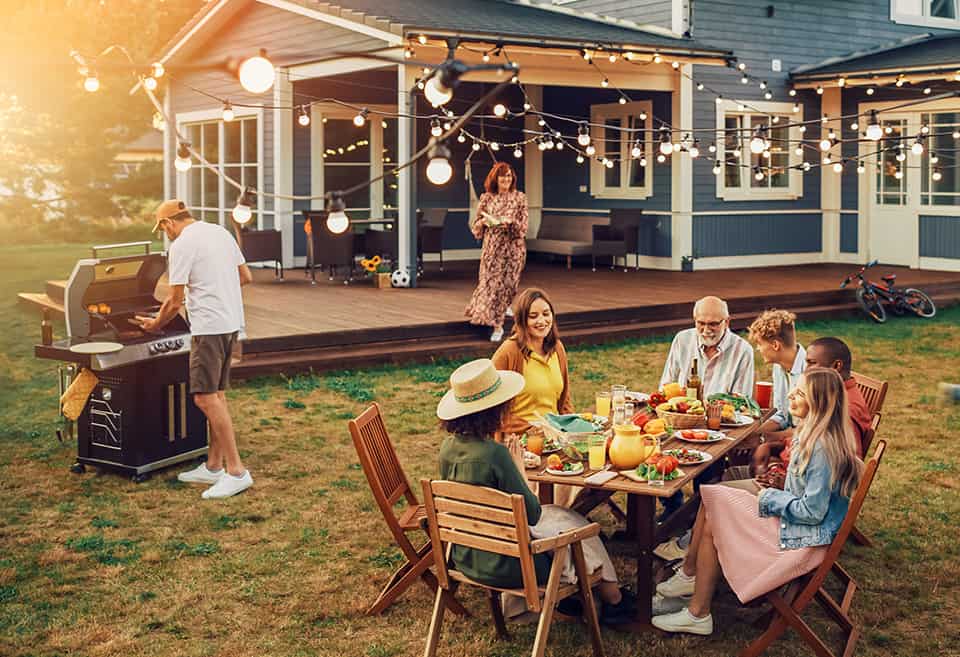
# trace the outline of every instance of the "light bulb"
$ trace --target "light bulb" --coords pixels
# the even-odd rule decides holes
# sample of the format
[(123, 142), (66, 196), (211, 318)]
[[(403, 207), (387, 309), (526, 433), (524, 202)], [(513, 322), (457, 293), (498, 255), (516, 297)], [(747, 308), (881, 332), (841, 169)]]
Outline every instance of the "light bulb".
[(344, 210), (338, 210), (329, 213), (326, 220), (326, 225), (329, 231), (334, 234), (343, 234), (349, 227), (349, 219)]
[(817, 86), (816, 91), (817, 94), (819, 95), (823, 95), (824, 91), (824, 88), (821, 86)]
[(804, 171), (808, 171), (812, 168), (810, 162), (803, 162), (802, 167)]
[(749, 83), (749, 79), (747, 75), (745, 73), (741, 78), (741, 83), (745, 85)]
[(404, 49), (404, 58), (406, 59), (410, 59), (414, 57), (415, 53), (413, 49), (414, 48), (408, 47)]
[(645, 157), (641, 157), (639, 161), (639, 165), (642, 167), (646, 167), (647, 165), (647, 161)]
[(832, 163), (832, 159), (828, 153), (822, 160), (823, 165), (828, 165)]
[(298, 122), (300, 126), (306, 127), (310, 125), (310, 117), (302, 108), (298, 117)]
[(740, 159), (742, 152), (741, 154), (741, 149), (738, 147), (732, 151), (732, 155), (736, 158)]
[(564, 148), (564, 142), (562, 141), (558, 141), (556, 144), (556, 148), (558, 151), (562, 151)]
[(952, 132), (952, 137), (954, 140), (959, 139), (960, 139), (960, 131), (956, 131), (956, 130)]
[(490, 61), (490, 55), (488, 52), (484, 52), (482, 56), (482, 61), (486, 63)]
[(704, 85), (702, 82), (698, 82), (696, 86), (696, 88), (698, 91), (702, 91), (704, 89)]
[(719, 160), (716, 160), (712, 169), (712, 173), (715, 175), (719, 175), (721, 172), (721, 165)]
[(929, 126), (925, 124), (921, 126), (921, 133), (925, 135), (929, 133)]
[(788, 92), (788, 94), (789, 96), (794, 97), (797, 95), (797, 91), (795, 88), (791, 88)]
[(636, 159), (642, 155), (642, 150), (639, 143), (633, 146), (631, 150), (631, 156)]
[(247, 224), (252, 218), (251, 198), (246, 188), (244, 189), (238, 198), (236, 206), (233, 208), (232, 215), (234, 221), (242, 225)]
[(819, 146), (822, 151), (829, 151), (832, 146), (832, 140), (825, 138), (819, 142)]
[(762, 91), (763, 90), (767, 88), (767, 83), (765, 80), (760, 82), (759, 87)]
[(603, 80), (601, 81), (601, 85), (604, 89), (605, 88), (609, 87), (609, 81), (607, 78), (603, 78)]
[(940, 157), (933, 152), (931, 152), (930, 155), (930, 162), (933, 164), (937, 164), (939, 161)]
[(666, 157), (663, 153), (657, 155), (657, 162), (662, 164), (666, 161)]
[(174, 163), (176, 170), (180, 172), (186, 172), (190, 170), (192, 166), (192, 161), (188, 158), (184, 158), (179, 156), (175, 159)]
[(867, 125), (865, 134), (868, 139), (872, 141), (877, 141), (881, 139), (883, 135), (883, 129), (879, 123), (876, 111), (872, 111), (869, 118), (869, 122)]
[(924, 151), (924, 145), (919, 139), (913, 143), (911, 147), (911, 153), (916, 156), (922, 155)]
[(798, 156), (802, 156), (803, 154), (803, 149), (802, 145), (799, 145), (795, 148), (794, 153)]
[(638, 116), (638, 117), (640, 121), (644, 122), (647, 120), (648, 116), (646, 112), (642, 110)]
[(476, 152), (481, 150), (481, 145), (477, 142), (473, 142), (471, 149)]
[(145, 90), (153, 91), (157, 89), (158, 83), (155, 77), (149, 76), (144, 78), (143, 83)]
[(439, 73), (430, 78), (423, 87), (424, 95), (433, 107), (439, 107), (449, 102), (453, 96), (453, 89), (442, 82)]
[(840, 77), (837, 82), (838, 87), (843, 88), (846, 84), (846, 78), (842, 77)]
[(500, 149), (500, 144), (497, 142), (491, 142), (490, 145), (491, 150), (495, 151), (499, 151)]
[(767, 100), (769, 100), (773, 98), (773, 94), (769, 90), (764, 93), (764, 98)]
[(230, 122), (234, 120), (235, 114), (229, 101), (226, 101), (224, 105), (222, 112), (222, 120), (225, 122)]
[(929, 87), (925, 87), (923, 90), (923, 94), (925, 95), (929, 95), (932, 91), (933, 90)]
[(438, 121), (434, 120), (432, 123), (430, 131), (432, 136), (439, 137), (443, 132), (441, 125)]
[(611, 53), (608, 58), (609, 63), (615, 63), (617, 59), (617, 55), (615, 53)]
[(770, 151), (768, 150), (764, 150), (762, 153), (762, 157), (765, 159), (770, 159), (771, 155)]
[(854, 122), (850, 124), (850, 129), (854, 131), (857, 131), (859, 128), (859, 126), (858, 122)]
[(627, 104), (628, 101), (626, 97), (624, 96), (620, 96), (620, 97), (618, 100), (619, 104), (623, 105)]
[(862, 164), (858, 164), (856, 170), (858, 174), (862, 174), (865, 172), (865, 168)]
[(751, 153), (755, 154), (759, 154), (765, 151), (768, 147), (768, 142), (762, 137), (764, 136), (758, 134), (753, 137), (750, 142), (750, 149)]
[(152, 71), (152, 76), (159, 79), (163, 76), (165, 72), (165, 68), (163, 64), (159, 62), (154, 62), (151, 67)]
[(792, 110), (795, 113), (799, 113), (800, 111), (800, 106), (798, 103), (794, 103)]
[(158, 111), (154, 113), (152, 121), (152, 125), (156, 130), (163, 131), (165, 128), (166, 123), (164, 117), (162, 113)]
[(932, 174), (932, 180), (936, 182), (939, 182), (942, 178), (942, 174), (940, 170), (939, 169), (935, 169)]
[(457, 138), (458, 143), (463, 143), (467, 140), (466, 139), (465, 135), (461, 132)]
[(585, 147), (590, 144), (591, 138), (587, 129), (586, 126), (581, 126), (578, 134), (577, 141), (579, 145)]
[(260, 55), (249, 58), (242, 62), (238, 70), (238, 76), (242, 87), (250, 93), (259, 94), (265, 92), (273, 87), (275, 79), (275, 71), (273, 65), (265, 56), (265, 51), (261, 50)]
[(91, 73), (87, 75), (84, 81), (84, 89), (87, 91), (92, 93), (98, 91), (100, 87), (100, 82), (95, 73)]
[(659, 149), (660, 153), (664, 155), (670, 155), (673, 151), (673, 145), (668, 137), (660, 142)]
[(607, 168), (612, 169), (614, 165), (613, 161), (606, 159), (605, 158), (604, 165)]
[(739, 69), (737, 70), (744, 71), (746, 68), (746, 64), (742, 62), (739, 62), (737, 68)]
[(798, 129), (800, 133), (805, 133), (807, 129), (806, 125), (800, 125)]
[(596, 150), (594, 145), (590, 144), (585, 149), (586, 154), (590, 156), (592, 156), (595, 154)]
[(357, 127), (363, 127), (366, 122), (366, 118), (368, 114), (368, 110), (364, 107), (353, 119), (353, 124)]
[(493, 114), (499, 118), (503, 118), (507, 113), (507, 109), (505, 105), (501, 103), (497, 103), (493, 109)]
[(722, 104), (723, 100), (723, 97), (721, 96), (717, 96), (715, 100), (715, 103), (718, 105)]
[(523, 154), (522, 150), (518, 145), (513, 152), (514, 157), (518, 159), (522, 158)]
[(762, 181), (765, 177), (763, 172), (761, 169), (757, 169), (754, 175), (755, 180), (760, 181)]
[(427, 177), (431, 183), (438, 185), (442, 185), (446, 183), (451, 179), (453, 172), (452, 166), (446, 157), (435, 157), (430, 159), (426, 171)]
[(422, 34), (420, 34), (417, 38), (420, 45), (426, 45), (427, 41), (427, 39), (426, 35)]
[(655, 54), (653, 58), (653, 63), (658, 64), (662, 62), (662, 58), (659, 54)]
[(578, 164), (582, 164), (584, 161), (584, 159), (582, 155), (578, 155), (576, 159), (576, 161)]
[(905, 161), (906, 157), (906, 156), (903, 150), (902, 149), (898, 151), (898, 152), (895, 159), (899, 162), (901, 162)]
[(903, 175), (902, 171), (898, 169), (898, 170), (895, 171), (894, 175), (895, 179), (899, 180), (902, 179)]
[(872, 95), (876, 92), (875, 91), (874, 87), (868, 87), (866, 90), (866, 94), (868, 95)]
[(835, 173), (842, 173), (843, 169), (843, 165), (842, 162), (837, 162), (833, 164), (832, 168)]
[(708, 147), (708, 150), (711, 154), (716, 152), (717, 148), (715, 143), (711, 143)]
[(700, 151), (698, 147), (695, 144), (688, 149), (688, 150), (690, 157), (695, 159), (699, 157)]
[(523, 109), (525, 112), (530, 110), (532, 106), (531, 106), (529, 102), (525, 102), (523, 105)]

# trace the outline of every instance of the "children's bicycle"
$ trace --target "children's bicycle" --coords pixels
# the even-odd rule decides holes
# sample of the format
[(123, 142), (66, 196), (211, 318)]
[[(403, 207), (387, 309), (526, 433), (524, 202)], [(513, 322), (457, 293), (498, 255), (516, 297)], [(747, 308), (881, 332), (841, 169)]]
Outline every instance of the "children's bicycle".
[(896, 274), (889, 274), (881, 277), (883, 283), (877, 283), (864, 278), (864, 272), (877, 264), (877, 259), (861, 267), (859, 271), (850, 275), (841, 283), (840, 288), (846, 288), (854, 278), (859, 279), (856, 294), (857, 301), (866, 314), (877, 323), (884, 323), (887, 317), (885, 306), (889, 306), (895, 315), (901, 316), (908, 313), (913, 313), (924, 318), (934, 317), (936, 313), (935, 304), (927, 294), (917, 288), (907, 288), (903, 290), (895, 288)]

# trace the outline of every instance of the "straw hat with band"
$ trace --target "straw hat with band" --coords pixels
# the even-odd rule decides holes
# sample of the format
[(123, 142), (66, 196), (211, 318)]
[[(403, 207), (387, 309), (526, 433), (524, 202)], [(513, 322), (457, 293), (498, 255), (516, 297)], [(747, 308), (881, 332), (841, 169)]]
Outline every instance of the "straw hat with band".
[(160, 230), (162, 222), (170, 220), (180, 220), (192, 217), (184, 202), (178, 199), (173, 199), (162, 202), (155, 212), (156, 222), (151, 232), (155, 233)]
[(523, 376), (517, 372), (505, 370), (497, 370), (490, 359), (478, 359), (460, 366), (450, 376), (451, 388), (440, 401), (437, 408), (437, 417), (442, 420), (451, 420), (488, 409), (510, 400), (523, 390), (525, 383)]

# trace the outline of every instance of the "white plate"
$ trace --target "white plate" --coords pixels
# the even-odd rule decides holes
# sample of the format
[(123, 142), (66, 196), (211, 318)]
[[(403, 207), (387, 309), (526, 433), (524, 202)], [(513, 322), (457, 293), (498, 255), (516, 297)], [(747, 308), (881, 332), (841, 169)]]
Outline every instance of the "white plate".
[(101, 354), (117, 352), (123, 349), (123, 345), (115, 342), (90, 342), (73, 345), (69, 348), (70, 352), (81, 354)]
[(642, 403), (649, 400), (650, 396), (649, 394), (641, 392), (630, 391), (626, 391), (626, 396), (636, 400)]
[[(681, 465), (686, 465), (695, 466), (712, 460), (712, 455), (703, 451), (694, 449), (686, 448), (689, 453), (699, 454), (702, 460), (697, 462), (688, 462), (680, 461), (679, 457), (677, 457)], [(674, 451), (680, 451), (678, 449), (663, 450), (664, 455)], [(697, 442), (703, 442), (702, 440)]]
[(548, 467), (545, 471), (546, 473), (557, 476), (574, 476), (579, 475), (583, 473), (585, 469), (581, 462), (578, 469), (573, 470), (569, 471), (555, 470)]
[(747, 415), (737, 413), (733, 422), (725, 420), (721, 420), (721, 426), (726, 427), (740, 427), (749, 425), (754, 422), (754, 418)]
[(681, 433), (681, 430), (675, 430), (671, 437), (686, 442), (703, 444), (716, 442), (728, 438), (723, 432), (701, 429), (696, 430), (697, 431), (704, 431), (709, 434), (707, 438), (703, 440), (684, 438)]

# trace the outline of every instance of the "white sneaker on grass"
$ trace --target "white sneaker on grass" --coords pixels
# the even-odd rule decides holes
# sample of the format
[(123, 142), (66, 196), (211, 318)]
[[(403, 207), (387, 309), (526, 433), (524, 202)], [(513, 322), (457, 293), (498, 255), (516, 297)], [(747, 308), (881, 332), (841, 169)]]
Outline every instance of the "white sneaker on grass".
[(666, 598), (661, 595), (655, 594), (652, 600), (652, 616), (659, 616), (674, 613), (686, 607), (688, 601), (681, 598)]
[(657, 593), (667, 598), (689, 597), (693, 595), (695, 586), (695, 576), (691, 577), (686, 575), (681, 566), (672, 577), (665, 581), (658, 584), (656, 588)]
[(239, 476), (235, 476), (225, 472), (214, 485), (203, 492), (202, 499), (220, 499), (230, 497), (243, 491), (249, 488), (253, 485), (253, 480), (248, 470), (245, 470), (243, 474)]
[(223, 469), (212, 471), (208, 469), (205, 462), (194, 468), (178, 474), (177, 479), (182, 482), (187, 483), (193, 483), (214, 484), (220, 479), (224, 472)]
[(710, 614), (702, 618), (697, 618), (690, 613), (689, 609), (686, 607), (677, 612), (653, 617), (652, 622), (653, 626), (664, 631), (678, 633), (686, 633), (707, 636), (713, 633), (713, 626), (712, 615)]

